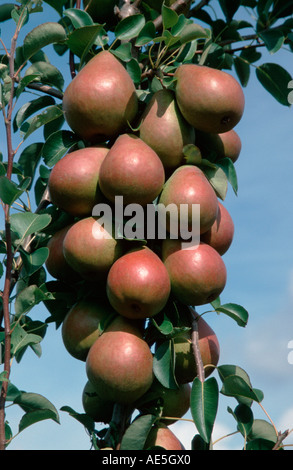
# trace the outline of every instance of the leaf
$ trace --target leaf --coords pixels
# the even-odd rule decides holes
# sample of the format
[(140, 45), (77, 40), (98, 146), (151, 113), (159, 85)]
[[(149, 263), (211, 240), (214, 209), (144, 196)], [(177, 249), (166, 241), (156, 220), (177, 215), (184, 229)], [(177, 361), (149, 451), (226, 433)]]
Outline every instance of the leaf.
[(218, 398), (219, 394), (218, 385), (216, 379), (212, 377), (202, 382), (196, 377), (193, 382), (192, 386), (190, 402), (191, 413), (196, 427), (201, 437), (206, 443), (210, 442), (218, 407)]
[(17, 213), (11, 214), (11, 230), (21, 243), (26, 237), (36, 232), (38, 232), (47, 227), (51, 221), (51, 216), (47, 214), (35, 214), (28, 212), (24, 213)]
[(74, 28), (77, 28), (85, 26), (93, 25), (93, 21), (91, 17), (86, 11), (75, 8), (71, 8), (64, 10), (63, 15), (69, 18)]
[(121, 60), (125, 62), (127, 62), (131, 60), (132, 58), (132, 47), (131, 43), (123, 43), (115, 49), (113, 49), (111, 50), (112, 54)]
[(241, 4), (241, 0), (219, 0), (220, 5), (223, 12), (225, 16), (228, 23), (232, 21), (234, 15), (237, 11)]
[(126, 430), (123, 436), (121, 443), (120, 450), (143, 450), (145, 445), (146, 440), (150, 430), (154, 422), (156, 421), (157, 417), (150, 414), (140, 416), (134, 420)]
[(0, 22), (3, 22), (7, 20), (11, 19), (11, 13), (15, 6), (13, 3), (6, 3), (0, 6)]
[(185, 44), (194, 40), (201, 38), (205, 38), (209, 37), (205, 29), (201, 26), (197, 24), (193, 23), (192, 24), (188, 24), (180, 34), (180, 44)]
[(262, 419), (255, 419), (253, 423), (250, 431), (248, 435), (248, 440), (263, 439), (267, 440), (271, 442), (276, 443), (277, 439), (277, 435), (274, 426), (270, 423)]
[(116, 39), (125, 40), (129, 40), (137, 37), (142, 30), (145, 25), (145, 19), (144, 15), (140, 14), (136, 14), (125, 18), (119, 22), (115, 29), (115, 33)]
[(285, 39), (284, 35), (280, 29), (271, 29), (259, 33), (259, 35), (264, 42), (268, 51), (272, 54), (276, 53), (279, 49), (283, 46)]
[(32, 81), (38, 82), (52, 86), (62, 91), (64, 84), (64, 79), (62, 73), (53, 65), (49, 63), (42, 61), (36, 61), (26, 70), (26, 74), (30, 75), (35, 74), (39, 75)]
[(249, 399), (250, 400), (255, 401), (259, 404), (259, 397), (254, 391), (252, 387), (248, 385), (246, 381), (242, 377), (235, 375), (231, 375), (224, 379), (223, 384), (221, 391), (222, 395), (231, 396), (241, 400), (241, 398)]
[(269, 451), (273, 450), (275, 443), (276, 442), (274, 442), (259, 438), (260, 439), (255, 439), (251, 441), (248, 442), (246, 446), (246, 450), (249, 451), (257, 450), (258, 451)]
[(62, 406), (59, 410), (66, 412), (84, 426), (90, 433), (94, 432), (95, 426), (94, 420), (91, 417), (84, 413), (79, 413), (75, 411), (75, 410), (68, 406)]
[(7, 204), (11, 206), (15, 200), (17, 200), (24, 191), (24, 189), (20, 189), (16, 184), (7, 177), (5, 176), (1, 176), (0, 179), (0, 199), (4, 202), (2, 203)]
[(162, 6), (161, 15), (162, 13), (163, 25), (164, 29), (168, 29), (174, 26), (177, 22), (179, 18), (177, 13), (175, 11), (163, 4)]
[(23, 415), (23, 416), (20, 421), (18, 431), (21, 432), (28, 427), (36, 423), (47, 419), (51, 419), (55, 421), (56, 421), (55, 415), (51, 410), (43, 409), (39, 410), (37, 410), (31, 411)]
[(233, 58), (234, 62), (234, 67), (240, 82), (243, 87), (246, 87), (248, 83), (250, 76), (250, 64), (245, 61), (241, 59), (242, 58), (237, 56)]
[(43, 108), (47, 106), (54, 105), (55, 101), (52, 97), (48, 96), (43, 96), (41, 97), (36, 99), (32, 101), (30, 101), (21, 106), (21, 107), (17, 112), (14, 119), (13, 123), (13, 127), (15, 133), (22, 124), (23, 122), (33, 114)]
[(193, 144), (189, 144), (185, 146), (184, 145), (183, 150), (184, 158), (187, 165), (199, 165), (202, 161), (202, 157), (201, 152), (199, 148)]
[(27, 85), (28, 85), (36, 79), (38, 79), (39, 75), (39, 73), (35, 73), (35, 74), (24, 76), (20, 81), (15, 93), (16, 97), (18, 98), (21, 94)]
[(174, 377), (174, 355), (173, 342), (170, 340), (163, 342), (158, 348), (155, 353), (153, 363), (153, 368), (154, 374), (159, 381), (164, 387), (168, 388), (177, 389), (178, 386)]
[(265, 89), (281, 104), (285, 106), (290, 106), (290, 103), (288, 101), (288, 84), (292, 79), (289, 73), (281, 66), (277, 64), (271, 63), (266, 63), (259, 66), (256, 70), (256, 75), (258, 79)]
[(248, 406), (244, 404), (239, 404), (235, 409), (233, 412), (230, 408), (228, 410), (234, 417), (237, 422), (237, 428), (245, 438), (246, 439), (252, 428), (253, 422), (253, 414), (250, 406)]
[(24, 59), (27, 60), (32, 56), (38, 51), (48, 45), (54, 43), (64, 42), (67, 38), (65, 30), (61, 24), (54, 22), (48, 22), (37, 26), (26, 35), (23, 45), (23, 49)]
[(11, 355), (16, 358), (17, 362), (19, 362), (23, 350), (27, 348), (28, 346), (39, 343), (44, 339), (38, 335), (26, 332), (19, 324), (15, 324), (17, 325), (13, 325), (11, 337)]
[(153, 318), (152, 317), (152, 322), (155, 326), (160, 332), (161, 334), (166, 335), (170, 335), (173, 331), (173, 325), (171, 321), (167, 318), (165, 312), (162, 320), (160, 323), (158, 322)]
[(206, 159), (202, 159), (201, 167), (202, 167), (204, 172), (210, 183), (213, 187), (218, 197), (219, 197), (223, 200), (225, 200), (228, 188), (228, 182), (227, 177), (225, 173), (222, 168), (216, 165), (212, 164), (208, 161)]
[(150, 42), (155, 38), (156, 34), (156, 29), (154, 24), (152, 21), (148, 21), (141, 30), (137, 37), (135, 44), (138, 47), (144, 46)]
[(44, 0), (44, 1), (58, 12), (60, 16), (62, 16), (63, 6), (67, 1), (68, 0)]
[(26, 140), (31, 134), (37, 130), (42, 126), (50, 122), (63, 115), (62, 106), (53, 105), (48, 107), (41, 113), (29, 119), (23, 123), (20, 129), (23, 134), (23, 140)]
[(240, 305), (233, 303), (228, 303), (216, 307), (215, 309), (217, 312), (221, 312), (235, 320), (239, 326), (244, 327), (247, 325), (248, 321), (249, 315), (246, 309)]
[(26, 272), (26, 274), (30, 276), (40, 268), (45, 262), (48, 257), (49, 253), (49, 249), (46, 247), (42, 247), (31, 253), (29, 253), (22, 249), (19, 250), (21, 254), (21, 256)]
[(47, 166), (52, 167), (61, 159), (63, 155), (69, 151), (80, 139), (73, 132), (65, 130), (60, 130), (50, 135), (50, 136), (44, 144), (42, 154), (45, 162)]
[(43, 145), (41, 142), (37, 142), (30, 145), (23, 150), (19, 158), (18, 162), (23, 171), (23, 176), (27, 176), (31, 178), (31, 183), (28, 189), (30, 189), (36, 169), (41, 157)]
[(133, 58), (126, 64), (126, 69), (132, 80), (135, 84), (139, 84), (141, 79), (141, 69), (137, 60)]
[(84, 61), (85, 57), (103, 30), (103, 26), (98, 24), (94, 24), (89, 26), (85, 26), (77, 29), (68, 35), (68, 39), (66, 40), (66, 44), (72, 52), (76, 55), (81, 59), (81, 63), (80, 68)]
[(31, 310), (34, 306), (43, 301), (48, 300), (53, 298), (52, 294), (44, 291), (36, 285), (30, 285), (22, 290), (16, 297), (15, 302), (15, 311), (17, 316), (24, 314)]

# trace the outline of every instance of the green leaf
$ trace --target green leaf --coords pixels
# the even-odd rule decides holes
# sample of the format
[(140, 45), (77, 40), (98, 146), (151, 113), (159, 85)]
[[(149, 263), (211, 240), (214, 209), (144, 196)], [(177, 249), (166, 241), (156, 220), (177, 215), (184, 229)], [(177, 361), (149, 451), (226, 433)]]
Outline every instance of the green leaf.
[(192, 386), (190, 402), (191, 413), (196, 427), (201, 437), (206, 443), (210, 442), (218, 407), (218, 400), (219, 394), (218, 385), (216, 379), (212, 377), (202, 382), (196, 377), (193, 382)]
[(218, 312), (219, 312), (223, 313), (228, 316), (235, 320), (239, 326), (244, 327), (247, 325), (248, 321), (249, 315), (246, 309), (240, 305), (233, 303), (228, 303), (219, 306), (214, 309)]
[(225, 16), (228, 23), (231, 22), (233, 17), (237, 11), (241, 4), (241, 0), (219, 0), (220, 5), (223, 12)]
[(30, 276), (40, 268), (45, 262), (48, 257), (49, 253), (49, 249), (46, 247), (42, 247), (31, 253), (29, 253), (22, 249), (19, 250), (21, 254), (21, 256), (26, 272), (26, 274)]
[(95, 25), (85, 26), (77, 29), (72, 32), (68, 36), (66, 43), (70, 50), (81, 59), (80, 68), (83, 64), (86, 56), (93, 45), (103, 30), (102, 25), (94, 24)]
[(205, 29), (201, 26), (197, 24), (193, 23), (192, 24), (188, 24), (180, 34), (180, 44), (184, 44), (200, 38), (206, 38), (209, 36), (208, 35)]
[(126, 64), (126, 69), (131, 78), (135, 84), (139, 84), (141, 79), (141, 69), (137, 60), (133, 58)]
[(38, 51), (48, 45), (54, 43), (64, 42), (67, 38), (65, 30), (61, 24), (54, 22), (48, 22), (37, 26), (26, 35), (23, 45), (23, 49), (24, 59), (27, 60), (32, 56)]
[(94, 420), (84, 413), (79, 413), (75, 411), (75, 410), (68, 406), (62, 406), (59, 410), (66, 412), (84, 426), (90, 433), (94, 432), (95, 426)]
[(69, 18), (74, 28), (77, 28), (85, 26), (93, 25), (93, 21), (90, 15), (85, 11), (80, 9), (74, 8), (70, 8), (65, 10), (64, 9), (63, 15)]
[(256, 75), (258, 79), (265, 89), (280, 103), (285, 106), (290, 106), (290, 103), (288, 101), (288, 84), (292, 79), (289, 73), (281, 66), (277, 64), (271, 63), (266, 63), (259, 66), (256, 70)]
[(194, 165), (199, 165), (202, 161), (202, 157), (201, 152), (199, 148), (193, 144), (189, 144), (185, 146), (184, 145), (183, 152), (185, 161), (187, 165), (193, 164)]
[(30, 75), (37, 74), (37, 77), (32, 81), (36, 82), (40, 82), (47, 85), (52, 86), (62, 91), (64, 84), (64, 79), (62, 73), (53, 65), (49, 63), (42, 61), (37, 61), (32, 64), (26, 71), (26, 75)]
[(41, 157), (43, 145), (41, 142), (37, 142), (30, 145), (23, 150), (19, 158), (18, 162), (23, 171), (23, 176), (27, 176), (31, 178), (31, 183), (28, 189), (30, 189), (36, 169)]
[(173, 342), (170, 340), (163, 342), (158, 348), (155, 353), (153, 363), (153, 368), (154, 374), (158, 380), (164, 387), (168, 388), (177, 389), (178, 387), (174, 375), (174, 353)]
[(80, 140), (77, 135), (70, 131), (64, 130), (60, 130), (50, 135), (50, 136), (47, 140), (44, 145), (42, 154), (45, 162), (47, 166), (52, 167), (59, 161), (62, 157), (66, 153)]
[(156, 29), (154, 24), (152, 21), (148, 21), (141, 30), (137, 37), (135, 44), (136, 46), (140, 47), (152, 42), (156, 35)]
[(24, 134), (23, 136), (23, 140), (26, 140), (31, 134), (37, 130), (42, 126), (50, 122), (63, 115), (62, 107), (57, 105), (53, 105), (48, 107), (41, 113), (29, 119), (23, 123), (20, 129)]
[(246, 439), (252, 428), (254, 418), (252, 412), (251, 407), (244, 404), (239, 404), (235, 409), (233, 412), (230, 408), (228, 410), (234, 417), (237, 422), (237, 428), (245, 438)]
[(22, 125), (23, 122), (33, 114), (43, 108), (55, 104), (55, 100), (52, 97), (48, 96), (43, 96), (31, 101), (30, 101), (21, 106), (21, 107), (17, 112), (14, 119), (13, 124), (13, 128), (15, 132), (16, 132), (18, 128)]
[(212, 164), (208, 161), (206, 159), (202, 159), (201, 166), (206, 176), (210, 183), (213, 187), (218, 197), (225, 201), (228, 188), (228, 180), (226, 175), (222, 168), (216, 165)]
[(48, 300), (53, 297), (51, 293), (45, 292), (36, 285), (30, 285), (24, 289), (16, 296), (15, 303), (15, 312), (17, 316), (21, 315), (29, 311), (36, 305), (43, 301)]
[(24, 213), (17, 213), (11, 214), (11, 229), (14, 234), (14, 236), (18, 239), (20, 244), (21, 244), (24, 239), (28, 236), (43, 229), (48, 226), (51, 221), (51, 216), (47, 214), (35, 214), (28, 212)]
[(113, 49), (111, 50), (112, 54), (122, 61), (127, 62), (131, 60), (132, 58), (132, 47), (131, 43), (123, 43), (115, 49)]
[(24, 414), (20, 421), (18, 431), (21, 432), (28, 427), (38, 422), (49, 419), (56, 421), (56, 418), (54, 413), (50, 410), (44, 409), (40, 409), (42, 410), (36, 410), (28, 412), (29, 413)]
[(179, 18), (177, 13), (175, 11), (168, 7), (163, 4), (162, 6), (161, 15), (162, 13), (163, 25), (164, 29), (168, 29), (173, 27), (178, 21)]
[(144, 15), (140, 14), (136, 14), (125, 18), (119, 22), (115, 29), (115, 33), (116, 39), (125, 40), (129, 40), (137, 37), (142, 30), (145, 25), (145, 19)]
[(259, 33), (259, 35), (264, 42), (268, 51), (272, 54), (276, 52), (283, 46), (285, 39), (284, 35), (280, 29), (271, 29)]
[(39, 77), (39, 73), (35, 73), (35, 74), (25, 76), (21, 79), (15, 93), (15, 95), (18, 99), (19, 97), (27, 85), (28, 85)]
[(234, 67), (240, 82), (243, 87), (246, 87), (248, 83), (250, 76), (250, 64), (245, 61), (241, 59), (242, 58), (237, 56), (233, 58), (234, 62)]
[(251, 441), (248, 442), (246, 446), (246, 450), (249, 451), (257, 450), (258, 451), (269, 451), (273, 450), (275, 444), (276, 443), (271, 441), (259, 438), (260, 439), (255, 439)]
[(239, 376), (235, 375), (231, 375), (224, 379), (223, 384), (221, 391), (222, 395), (231, 396), (241, 400), (243, 398), (258, 402), (259, 402), (259, 398), (252, 387), (247, 384), (246, 380)]
[(11, 19), (11, 13), (15, 6), (13, 3), (6, 3), (0, 6), (0, 22), (3, 22), (7, 20)]
[(150, 414), (140, 416), (134, 420), (126, 430), (123, 436), (120, 449), (129, 451), (134, 450), (143, 450), (145, 445), (146, 440), (150, 430), (154, 422), (156, 421), (157, 417)]
[(67, 0), (44, 0), (44, 2), (51, 6), (53, 8), (58, 12), (60, 16), (62, 16), (63, 6), (65, 3), (66, 5)]
[(168, 335), (172, 334), (173, 330), (173, 326), (172, 322), (168, 319), (165, 313), (164, 312), (163, 318), (161, 322), (156, 321), (156, 319), (152, 318), (152, 322), (155, 326), (160, 332), (160, 333), (164, 335)]
[(0, 199), (4, 202), (2, 203), (7, 204), (11, 206), (16, 199), (24, 192), (24, 189), (20, 189), (19, 186), (18, 186), (7, 177), (5, 176), (1, 176), (0, 179)]
[(250, 431), (248, 435), (248, 440), (262, 439), (267, 440), (271, 442), (276, 443), (277, 439), (277, 435), (275, 429), (272, 424), (262, 419), (255, 419), (253, 423)]
[(27, 347), (41, 342), (43, 338), (37, 334), (27, 333), (18, 323), (15, 325), (13, 325), (11, 337), (11, 355), (16, 358), (18, 363), (21, 358), (22, 354)]

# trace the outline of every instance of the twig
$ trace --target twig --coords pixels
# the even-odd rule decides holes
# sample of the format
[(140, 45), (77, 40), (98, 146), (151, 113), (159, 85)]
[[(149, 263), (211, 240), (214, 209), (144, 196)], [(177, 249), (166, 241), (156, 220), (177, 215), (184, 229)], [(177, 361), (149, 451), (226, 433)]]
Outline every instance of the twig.
[(191, 319), (192, 334), (191, 332), (192, 345), (193, 351), (196, 364), (197, 372), (197, 376), (199, 380), (203, 383), (205, 379), (204, 367), (203, 364), (200, 351), (199, 345), (198, 324), (198, 320), (199, 316), (195, 316), (193, 309), (189, 307), (189, 308)]

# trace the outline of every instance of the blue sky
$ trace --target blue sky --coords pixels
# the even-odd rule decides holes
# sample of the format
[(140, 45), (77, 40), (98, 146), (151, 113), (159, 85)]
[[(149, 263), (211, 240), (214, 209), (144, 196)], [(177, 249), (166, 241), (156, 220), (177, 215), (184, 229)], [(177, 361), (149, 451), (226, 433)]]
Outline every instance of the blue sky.
[[(227, 267), (228, 277), (226, 288), (221, 296), (222, 302), (233, 302), (241, 304), (249, 311), (250, 317), (248, 325), (245, 329), (239, 327), (228, 317), (212, 313), (205, 317), (217, 334), (221, 347), (220, 364), (231, 363), (241, 366), (248, 372), (254, 387), (264, 391), (263, 405), (279, 430), (293, 428), (293, 364), (288, 363), (289, 341), (293, 340), (293, 227), (292, 214), (293, 192), (292, 180), (293, 166), (293, 110), (278, 104), (258, 82), (252, 69), (251, 81), (244, 90), (246, 102), (244, 116), (235, 129), (242, 139), (242, 152), (236, 164), (239, 186), (238, 197), (229, 187), (225, 205), (234, 219), (235, 233), (233, 244), (223, 258)], [(13, 363), (11, 379), (14, 384), (23, 390), (41, 393), (54, 403), (57, 409), (65, 404), (82, 413), (81, 395), (86, 379), (84, 363), (73, 359), (65, 350), (59, 332), (53, 326), (48, 329), (46, 340), (42, 343), (43, 353), (39, 360), (31, 351), (26, 354), (20, 364)], [(34, 450), (43, 449), (89, 449), (89, 440), (82, 426), (64, 412), (60, 412), (61, 425), (48, 421), (37, 424), (27, 429), (16, 438), (9, 448)], [(235, 401), (221, 396), (214, 436), (216, 438), (235, 430), (234, 420), (227, 410), (227, 406), (235, 407)], [(293, 77), (292, 54), (284, 50), (272, 56), (263, 52), (262, 62), (276, 62), (284, 66)], [(191, 438), (196, 432), (194, 424), (183, 421), (172, 426), (187, 448)], [(237, 436), (219, 442), (215, 448), (241, 448), (243, 442)], [(6, 416), (15, 433), (21, 414), (18, 409), (11, 408)], [(37, 23), (57, 19), (52, 9), (46, 8), (48, 15), (34, 17)], [(45, 307), (39, 306), (32, 313), (33, 318), (45, 320), (48, 315)], [(1, 25), (2, 37), (6, 42), (13, 26), (11, 22)], [(56, 66), (62, 66), (66, 81), (70, 78), (65, 57)], [(253, 410), (256, 417), (266, 419), (265, 413), (255, 404)], [(1, 123), (0, 149), (5, 155), (5, 141)], [(293, 443), (293, 436), (286, 441)]]

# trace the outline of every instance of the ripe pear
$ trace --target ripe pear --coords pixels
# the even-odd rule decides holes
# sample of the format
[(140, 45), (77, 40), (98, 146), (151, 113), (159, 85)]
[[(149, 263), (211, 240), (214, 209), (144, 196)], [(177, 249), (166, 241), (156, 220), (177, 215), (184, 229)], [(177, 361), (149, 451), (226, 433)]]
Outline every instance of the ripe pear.
[(201, 241), (213, 247), (221, 256), (225, 254), (230, 247), (232, 243), (234, 236), (234, 223), (232, 218), (230, 214), (224, 205), (219, 201), (219, 208), (217, 218), (213, 225), (208, 231), (201, 235)]
[(151, 429), (146, 440), (144, 448), (147, 449), (157, 446), (164, 448), (166, 450), (185, 450), (183, 445), (175, 435), (167, 426), (166, 424), (159, 422), (154, 425)]
[(101, 398), (98, 394), (96, 390), (90, 382), (91, 381), (87, 381), (84, 387), (82, 394), (82, 402), (83, 408), (86, 414), (91, 417), (94, 421), (107, 424), (111, 422), (114, 407), (114, 403), (110, 401)]
[(72, 215), (79, 217), (83, 217), (91, 215), (94, 205), (102, 200), (102, 195), (98, 185), (99, 171), (102, 162), (109, 150), (105, 145), (93, 147), (88, 147), (71, 152), (66, 155), (56, 163), (51, 172), (48, 183), (49, 191), (52, 203)]
[(230, 131), (223, 133), (218, 134), (214, 134), (196, 131), (196, 144), (200, 149), (204, 157), (209, 159), (210, 156), (212, 160), (224, 158), (230, 158), (233, 163), (237, 161), (242, 149), (242, 143), (240, 137), (234, 129), (231, 129)]
[[(194, 165), (183, 165), (176, 169), (166, 182), (160, 195), (159, 202), (166, 207), (170, 204), (176, 205), (176, 210), (173, 217), (178, 217), (178, 221), (185, 221), (186, 226), (191, 226), (192, 222), (192, 204), (200, 204), (200, 233), (206, 232), (212, 225), (216, 219), (218, 208), (218, 200), (215, 192), (202, 170)], [(167, 212), (167, 227), (170, 231), (171, 229), (173, 215)], [(186, 217), (180, 208), (180, 204), (188, 205), (188, 214)]]
[(46, 268), (50, 275), (56, 279), (61, 280), (66, 283), (78, 280), (80, 277), (76, 271), (68, 264), (64, 256), (63, 251), (63, 243), (64, 239), (72, 225), (72, 224), (61, 229), (54, 233), (47, 243), (47, 247), (49, 248), (49, 254), (47, 259), (45, 263)]
[(108, 51), (102, 51), (90, 60), (79, 72), (76, 76), (69, 84), (64, 93), (63, 100), (63, 109), (66, 121), (73, 131), (83, 139), (92, 143), (103, 142), (116, 135), (128, 128), (128, 122), (131, 123), (136, 115), (138, 107), (138, 101), (134, 84), (130, 76), (120, 62)]
[(141, 329), (134, 321), (118, 316), (95, 342), (92, 346), (87, 356), (86, 365), (86, 371), (88, 379), (92, 384), (101, 398), (115, 402), (125, 404), (131, 404), (142, 396), (151, 386), (153, 379), (153, 356), (149, 347), (142, 337)]
[(196, 246), (191, 249), (183, 249), (180, 240), (165, 239), (162, 243), (162, 258), (170, 277), (171, 283), (171, 290), (175, 297), (186, 305), (197, 306), (209, 303), (216, 299), (221, 293), (226, 285), (227, 275), (227, 270), (222, 258), (216, 250), (207, 244), (201, 242)]
[(228, 131), (235, 127), (242, 117), (245, 103), (244, 94), (241, 86), (233, 76), (224, 71), (215, 69), (205, 66), (194, 64), (184, 64), (179, 66), (175, 73), (177, 79), (175, 91), (177, 102), (182, 114), (185, 118), (194, 128), (205, 132), (216, 133), (223, 133)]
[(112, 265), (123, 253), (122, 240), (114, 238), (112, 233), (108, 232), (106, 228), (101, 225), (97, 217), (89, 217), (76, 221), (68, 231), (64, 239), (63, 246), (63, 252), (65, 259), (69, 265), (85, 279), (91, 281), (106, 279), (109, 270)]
[[(178, 384), (186, 384), (192, 382), (197, 375), (197, 368), (192, 344), (191, 331), (189, 330), (174, 338), (175, 368), (175, 376)], [(199, 347), (201, 358), (204, 368), (205, 378), (211, 375), (218, 363), (220, 355), (220, 346), (216, 334), (207, 322), (193, 310), (195, 316), (197, 317), (198, 325)]]
[(145, 205), (152, 202), (159, 194), (165, 182), (165, 174), (163, 165), (157, 154), (144, 142), (137, 136), (129, 134), (122, 134), (117, 139), (107, 154), (100, 167), (99, 180), (101, 191), (110, 201), (115, 202), (115, 196), (123, 196), (123, 203), (126, 204), (136, 203), (141, 205)]
[(66, 349), (72, 357), (85, 362), (89, 349), (101, 333), (100, 324), (101, 320), (106, 319), (115, 313), (109, 304), (98, 299), (83, 299), (74, 304), (65, 317), (63, 322), (61, 331), (63, 343)]
[(143, 319), (154, 316), (164, 308), (168, 300), (171, 288), (169, 276), (166, 268), (161, 260), (152, 250), (145, 246), (131, 250), (119, 258), (111, 267), (107, 279), (107, 293), (109, 301), (113, 308), (123, 316), (132, 319)]
[(174, 169), (184, 162), (183, 147), (188, 144), (193, 144), (195, 141), (195, 129), (183, 118), (176, 102), (174, 94), (171, 90), (164, 89), (156, 92), (148, 104), (142, 116), (139, 131), (140, 138), (150, 146), (157, 154), (162, 161), (165, 169)]

